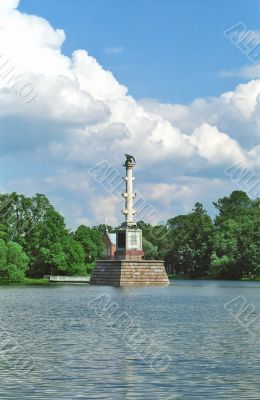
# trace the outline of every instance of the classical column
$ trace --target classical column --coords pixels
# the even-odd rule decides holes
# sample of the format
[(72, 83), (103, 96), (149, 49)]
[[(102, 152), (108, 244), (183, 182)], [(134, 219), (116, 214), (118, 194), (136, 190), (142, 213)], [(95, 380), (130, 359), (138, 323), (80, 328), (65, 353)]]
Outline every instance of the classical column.
[(135, 194), (133, 191), (133, 180), (135, 179), (133, 176), (133, 169), (135, 165), (133, 158), (127, 158), (127, 159), (124, 165), (126, 168), (126, 175), (123, 179), (125, 180), (126, 186), (126, 191), (122, 195), (125, 199), (125, 209), (121, 211), (125, 216), (125, 225), (128, 227), (135, 225), (133, 216), (135, 215), (136, 211), (133, 207), (134, 197), (135, 199)]
[(167, 285), (169, 281), (165, 270), (163, 261), (159, 260), (147, 260), (143, 259), (144, 255), (142, 248), (142, 231), (134, 221), (134, 214), (136, 213), (133, 207), (134, 203), (135, 194), (133, 190), (133, 169), (136, 163), (134, 157), (125, 153), (126, 160), (124, 165), (126, 169), (126, 175), (124, 179), (126, 187), (125, 193), (122, 194), (125, 200), (125, 207), (122, 211), (125, 217), (125, 221), (116, 232), (116, 248), (113, 259), (107, 260), (97, 260), (96, 265), (91, 275), (90, 284), (97, 285), (108, 285), (128, 287), (130, 286), (159, 285)]

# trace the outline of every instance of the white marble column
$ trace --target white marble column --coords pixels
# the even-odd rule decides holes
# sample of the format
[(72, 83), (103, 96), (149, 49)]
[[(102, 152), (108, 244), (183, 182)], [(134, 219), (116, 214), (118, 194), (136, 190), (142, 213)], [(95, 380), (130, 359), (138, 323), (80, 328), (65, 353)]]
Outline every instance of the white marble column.
[(136, 212), (133, 207), (134, 197), (135, 199), (135, 194), (133, 191), (133, 180), (135, 179), (133, 176), (133, 168), (135, 164), (134, 162), (126, 161), (126, 175), (123, 179), (125, 180), (126, 184), (126, 190), (124, 194), (123, 192), (123, 196), (125, 199), (125, 209), (121, 211), (125, 216), (125, 222), (126, 226), (131, 226), (135, 224), (133, 216), (134, 216)]

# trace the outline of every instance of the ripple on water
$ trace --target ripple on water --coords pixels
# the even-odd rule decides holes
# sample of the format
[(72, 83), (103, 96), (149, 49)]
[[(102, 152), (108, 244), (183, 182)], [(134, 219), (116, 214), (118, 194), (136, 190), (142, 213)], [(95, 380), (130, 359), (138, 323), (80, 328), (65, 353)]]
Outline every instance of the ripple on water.
[[(0, 293), (1, 343), (7, 343), (0, 353), (0, 400), (93, 399), (145, 399), (150, 400), (165, 399), (260, 399), (259, 377), (260, 373), (260, 350), (258, 325), (252, 335), (224, 308), (224, 304), (238, 296), (242, 296), (255, 307), (255, 318), (260, 314), (260, 283), (203, 281), (180, 281), (163, 289), (158, 287), (120, 289), (105, 287), (82, 286), (32, 287), (2, 287)], [(94, 310), (88, 306), (89, 302), (102, 294), (108, 294), (119, 307), (115, 315), (125, 312), (134, 322), (170, 359), (169, 367), (163, 372), (158, 372), (150, 367), (141, 354), (127, 344), (123, 337), (125, 330), (123, 326), (116, 330), (111, 327), (111, 322), (105, 315), (102, 319)], [(144, 354), (147, 354), (148, 340), (142, 346)]]

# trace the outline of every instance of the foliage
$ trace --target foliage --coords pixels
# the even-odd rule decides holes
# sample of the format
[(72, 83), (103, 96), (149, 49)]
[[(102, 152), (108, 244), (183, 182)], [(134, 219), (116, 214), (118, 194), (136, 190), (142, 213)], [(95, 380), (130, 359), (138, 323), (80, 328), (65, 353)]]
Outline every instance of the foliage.
[[(166, 266), (171, 266), (172, 273), (188, 277), (197, 278), (202, 277), (209, 278), (232, 279), (260, 277), (260, 199), (252, 200), (243, 191), (235, 191), (230, 195), (219, 199), (214, 203), (217, 213), (213, 222), (201, 203), (196, 203), (191, 213), (177, 216), (168, 220), (167, 225), (152, 225), (140, 220), (137, 225), (143, 231), (143, 248), (146, 259), (159, 259), (164, 258)], [(100, 225), (95, 227), (79, 226), (74, 233), (67, 229), (64, 219), (54, 208), (46, 197), (40, 193), (30, 198), (16, 193), (0, 194), (0, 282), (19, 282), (24, 281), (25, 277), (42, 277), (49, 274), (70, 275), (85, 275), (92, 270), (95, 260), (104, 256), (104, 246), (102, 237), (106, 226)], [(111, 232), (119, 229), (110, 227), (106, 227)]]
[(31, 277), (41, 277), (44, 275), (56, 274), (63, 275), (84, 275), (88, 273), (93, 266), (93, 261), (103, 247), (101, 234), (96, 229), (86, 228), (86, 230), (91, 229), (92, 233), (91, 246), (88, 247), (81, 243), (79, 236), (70, 233), (65, 224), (64, 218), (57, 212), (44, 195), (38, 194), (31, 198), (14, 193), (7, 195), (0, 195), (0, 236), (7, 241), (13, 240), (22, 246), (29, 259), (29, 268), (28, 275)]
[(211, 219), (200, 203), (196, 203), (192, 213), (185, 215), (181, 215), (171, 219), (168, 222), (170, 232), (169, 236), (172, 244), (171, 249), (166, 255), (165, 260), (166, 264), (171, 263), (174, 265), (175, 273), (189, 274), (192, 277), (207, 275), (210, 267), (213, 243), (214, 229)]
[(28, 269), (28, 258), (20, 245), (17, 243), (9, 241), (10, 242), (5, 243), (3, 239), (0, 239), (0, 280), (11, 282), (22, 282), (25, 278), (25, 274)]
[(214, 203), (218, 213), (213, 224), (209, 217), (206, 213), (201, 204), (197, 203), (194, 208), (193, 213), (176, 217), (168, 221), (172, 243), (171, 249), (165, 256), (165, 261), (166, 265), (172, 265), (175, 273), (197, 277), (210, 276), (214, 278), (227, 279), (239, 279), (243, 277), (260, 276), (260, 216), (259, 199), (253, 201), (243, 191), (235, 191), (229, 196), (223, 197)]
[[(155, 259), (162, 259), (169, 249), (168, 230), (167, 226), (163, 225), (154, 225), (148, 224), (143, 221), (138, 221), (137, 225), (142, 231), (143, 240), (145, 256), (147, 256), (147, 258), (151, 258), (150, 253), (153, 252)], [(152, 246), (155, 248), (152, 250)]]
[(142, 245), (143, 245), (143, 249), (145, 256), (146, 259), (159, 259), (158, 250), (158, 246), (155, 246), (144, 237), (143, 236)]
[(215, 227), (214, 250), (212, 257), (212, 266), (211, 271), (212, 275), (221, 278), (240, 278), (244, 276), (256, 275), (260, 276), (260, 216), (259, 199), (255, 200), (251, 200), (246, 193), (239, 191), (235, 191), (230, 196), (219, 199), (215, 205), (219, 212), (215, 220)]
[(105, 253), (105, 248), (103, 242), (102, 234), (100, 230), (95, 228), (92, 228), (82, 225), (81, 224), (75, 232), (74, 236), (75, 240), (79, 242), (83, 246), (85, 257), (85, 264), (92, 264), (95, 260), (103, 257)]

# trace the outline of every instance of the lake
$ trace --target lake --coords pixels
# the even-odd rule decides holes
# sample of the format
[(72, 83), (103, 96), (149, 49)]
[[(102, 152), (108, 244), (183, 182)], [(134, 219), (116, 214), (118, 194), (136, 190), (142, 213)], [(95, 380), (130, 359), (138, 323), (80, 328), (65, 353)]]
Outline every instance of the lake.
[(18, 287), (0, 287), (1, 348), (0, 353), (0, 399), (16, 400), (77, 399), (145, 399), (149, 400), (168, 399), (260, 399), (260, 331), (258, 319), (260, 312), (260, 282), (205, 281), (182, 281), (172, 282), (168, 287), (118, 288), (81, 285), (65, 285)]

